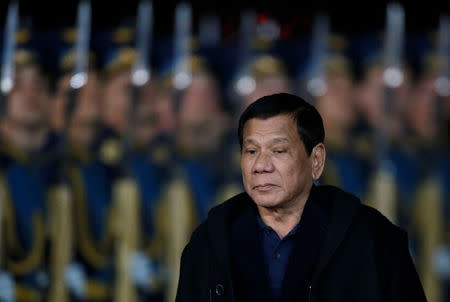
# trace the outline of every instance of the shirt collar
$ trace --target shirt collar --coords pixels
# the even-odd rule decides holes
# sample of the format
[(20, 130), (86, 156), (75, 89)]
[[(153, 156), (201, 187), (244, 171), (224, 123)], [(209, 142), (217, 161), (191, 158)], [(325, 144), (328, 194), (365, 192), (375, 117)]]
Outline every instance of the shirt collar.
[[(319, 221), (321, 230), (322, 231), (326, 228), (327, 214), (317, 205), (313, 204), (313, 202), (317, 197), (315, 193), (317, 189), (316, 185), (313, 184), (302, 214), (302, 218), (299, 223), (297, 223), (293, 229), (285, 236), (288, 237), (296, 233), (301, 226), (302, 221), (305, 221), (304, 217), (307, 215), (312, 215), (312, 211), (313, 212), (320, 217)], [(266, 230), (271, 231), (275, 231), (271, 227), (265, 224), (260, 215), (258, 211), (256, 206), (254, 206), (254, 212), (256, 217), (258, 229), (259, 232)]]

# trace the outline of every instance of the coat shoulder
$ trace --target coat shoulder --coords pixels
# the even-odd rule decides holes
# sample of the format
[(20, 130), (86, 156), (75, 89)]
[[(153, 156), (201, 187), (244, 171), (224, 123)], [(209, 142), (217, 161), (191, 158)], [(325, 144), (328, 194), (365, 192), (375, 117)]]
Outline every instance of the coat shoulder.
[(243, 203), (248, 202), (248, 195), (245, 193), (240, 193), (223, 202), (219, 204), (209, 210), (207, 219), (197, 226), (193, 232), (190, 238), (189, 245), (195, 245), (199, 243), (203, 244), (207, 238), (208, 234), (208, 228), (211, 225), (219, 224), (223, 221), (226, 221), (228, 216), (238, 207), (242, 205)]
[(338, 206), (346, 207), (347, 208), (356, 207), (356, 213), (353, 222), (358, 228), (362, 227), (369, 231), (378, 234), (388, 234), (396, 239), (397, 237), (406, 235), (406, 231), (393, 223), (384, 215), (378, 210), (362, 202), (358, 197), (339, 188), (332, 186), (320, 186), (322, 192), (325, 192), (326, 196), (332, 199), (339, 204)]
[(396, 225), (391, 221), (377, 209), (371, 206), (363, 204), (361, 204), (358, 210), (358, 215), (365, 221), (370, 224), (372, 224), (377, 227), (383, 229), (394, 229), (398, 231), (402, 229)]
[(377, 242), (378, 241), (384, 242), (390, 245), (394, 245), (399, 243), (401, 241), (408, 242), (408, 236), (407, 231), (400, 227), (395, 224), (391, 221), (384, 215), (378, 210), (372, 207), (367, 205), (361, 204), (359, 207), (357, 217), (357, 225), (365, 228), (369, 232), (367, 235), (373, 238), (377, 238)]

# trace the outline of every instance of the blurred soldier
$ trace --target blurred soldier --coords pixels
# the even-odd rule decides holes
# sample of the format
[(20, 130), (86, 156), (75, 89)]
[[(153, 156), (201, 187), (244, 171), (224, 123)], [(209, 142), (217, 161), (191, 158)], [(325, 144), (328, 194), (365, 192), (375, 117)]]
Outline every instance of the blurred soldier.
[(300, 68), (298, 92), (312, 99), (321, 115), (324, 116), (324, 126), (328, 134), (326, 139), (328, 163), (325, 167), (319, 182), (342, 187), (346, 190), (362, 198), (364, 195), (369, 171), (367, 163), (370, 146), (364, 136), (357, 136), (355, 132), (357, 119), (354, 96), (354, 67), (346, 53), (348, 49), (348, 39), (344, 36), (330, 33), (329, 19), (327, 15), (318, 14), (315, 18), (311, 42), (309, 58), (306, 62), (301, 61)]
[(163, 265), (164, 255), (164, 239), (161, 232), (165, 226), (166, 218), (162, 212), (162, 200), (163, 188), (167, 185), (170, 154), (169, 143), (167, 137), (162, 135), (158, 126), (159, 117), (156, 113), (154, 95), (154, 83), (142, 88), (140, 98), (133, 116), (132, 128), (134, 129), (132, 136), (132, 144), (129, 164), (134, 178), (138, 186), (140, 206), (139, 211), (139, 228), (140, 238), (133, 268), (134, 273), (134, 280), (139, 289), (142, 299), (153, 301), (163, 301), (164, 292), (167, 279), (166, 270)]
[(75, 54), (72, 47), (62, 51), (60, 62), (60, 77), (57, 83), (54, 98), (53, 126), (64, 134), (65, 142), (62, 150), (65, 158), (64, 175), (67, 179), (72, 192), (74, 209), (73, 214), (75, 235), (75, 248), (73, 260), (66, 271), (65, 278), (74, 301), (111, 301), (114, 278), (114, 220), (115, 206), (113, 196), (113, 186), (121, 172), (119, 164), (121, 159), (119, 138), (115, 133), (103, 126), (101, 122), (101, 115), (103, 103), (103, 84), (94, 66), (95, 61), (93, 55), (89, 54), (90, 67), (87, 73), (88, 81), (83, 87), (74, 91), (70, 84), (71, 76), (75, 63)]
[[(169, 266), (170, 278), (167, 301), (173, 301), (179, 272), (178, 267), (179, 263), (176, 259), (180, 256), (183, 245), (187, 242), (189, 233), (206, 217), (209, 210), (223, 194), (227, 194), (224, 190), (224, 185), (227, 178), (228, 160), (228, 149), (225, 145), (228, 131), (228, 116), (223, 106), (219, 83), (214, 72), (210, 69), (205, 58), (193, 54), (187, 60), (187, 65), (191, 76), (189, 85), (183, 90), (174, 90), (176, 124), (173, 147), (175, 152), (172, 157), (171, 180), (166, 192), (168, 217), (167, 225), (168, 235), (167, 247), (168, 251), (167, 260)], [(176, 74), (172, 73), (163, 81), (163, 85), (171, 85)], [(179, 222), (174, 224), (173, 220)]]
[(406, 108), (406, 125), (410, 139), (410, 143), (416, 148), (424, 148), (429, 147), (443, 149), (447, 147), (448, 139), (445, 124), (449, 116), (449, 97), (439, 95), (436, 91), (436, 81), (439, 75), (439, 60), (436, 55), (430, 54), (424, 58), (423, 66), (412, 89), (411, 95), (408, 106)]
[(275, 93), (292, 91), (292, 84), (286, 66), (282, 59), (276, 56), (268, 54), (263, 54), (255, 57), (244, 69), (244, 71), (234, 83), (234, 88), (238, 94), (242, 96), (238, 105), (237, 106), (241, 108), (239, 112), (245, 108), (251, 103), (257, 99), (263, 96)]
[[(392, 165), (393, 177), (396, 184), (394, 207), (395, 217), (390, 217), (410, 231), (410, 207), (418, 177), (418, 172), (415, 155), (412, 151), (406, 135), (406, 109), (411, 96), (411, 74), (407, 65), (403, 64), (402, 68), (403, 76), (403, 81), (401, 85), (395, 88), (385, 88), (383, 77), (384, 69), (379, 57), (373, 56), (366, 66), (359, 84), (356, 90), (356, 109), (359, 115), (357, 137), (365, 138), (363, 146), (369, 146), (367, 154), (371, 164), (375, 164), (377, 153), (376, 138), (381, 127), (385, 129), (384, 133), (387, 146), (387, 158)], [(367, 199), (370, 203), (374, 197), (374, 179), (375, 175), (371, 175), (366, 192)], [(381, 119), (386, 121), (380, 126)]]
[[(445, 107), (448, 106), (448, 91), (439, 90), (438, 79), (444, 75), (440, 73), (443, 63), (438, 56), (432, 54), (425, 57), (424, 64), (413, 91), (409, 106), (407, 110), (410, 141), (418, 160), (417, 165), (420, 171), (420, 179), (417, 184), (412, 214), (415, 230), (418, 235), (416, 248), (418, 268), (423, 281), (425, 290), (430, 301), (445, 301), (449, 295), (450, 285), (448, 281), (450, 276), (450, 237), (448, 236), (450, 227), (448, 223), (450, 217), (449, 202), (450, 167), (448, 143), (448, 139), (442, 134), (446, 132), (445, 123), (448, 118), (448, 112)], [(422, 158), (428, 158), (426, 162), (419, 160)]]
[[(197, 213), (200, 220), (204, 219), (210, 206), (207, 195), (209, 195), (210, 200), (215, 200), (214, 196), (218, 193), (226, 177), (225, 170), (229, 169), (228, 164), (217, 161), (228, 155), (224, 145), (229, 131), (229, 117), (224, 108), (219, 83), (216, 76), (210, 68), (205, 59), (197, 56), (191, 56), (190, 61), (192, 77), (191, 83), (180, 95), (177, 109), (177, 130), (175, 136), (178, 164), (184, 167), (185, 174), (190, 178), (189, 182), (197, 204)], [(203, 184), (202, 177), (206, 177)]]
[[(378, 57), (374, 57), (365, 65), (362, 78), (357, 88), (356, 95), (356, 109), (362, 118), (360, 127), (366, 129), (369, 136), (377, 128), (378, 122), (381, 115), (385, 114), (383, 105), (384, 91), (383, 87), (384, 83), (383, 78), (383, 66)], [(403, 81), (400, 86), (392, 90), (392, 102), (385, 106), (389, 106), (390, 114), (388, 118), (389, 137), (388, 138), (393, 144), (401, 144), (404, 133), (404, 125), (406, 108), (411, 91), (411, 73), (407, 65), (403, 65)]]
[(139, 88), (132, 86), (132, 71), (137, 55), (135, 49), (131, 47), (118, 47), (113, 53), (105, 68), (106, 82), (103, 116), (104, 123), (114, 130), (121, 137), (121, 141), (127, 144), (122, 165), (137, 186), (138, 215), (136, 225), (138, 229), (137, 240), (130, 268), (131, 276), (140, 299), (155, 301), (162, 301), (164, 297), (165, 284), (167, 280), (167, 273), (163, 263), (165, 253), (163, 231), (165, 227), (167, 213), (162, 213), (162, 191), (168, 180), (168, 165), (171, 158), (169, 146), (169, 139), (167, 135), (172, 130), (161, 120), (165, 117), (164, 112), (171, 114), (172, 99), (168, 98), (166, 92), (159, 89), (157, 79), (152, 77), (148, 82)]
[(368, 175), (367, 151), (369, 146), (365, 145), (365, 141), (355, 135), (355, 130), (356, 114), (354, 102), (354, 89), (352, 68), (348, 59), (343, 54), (333, 54), (326, 59), (325, 63), (324, 74), (326, 85), (326, 90), (324, 94), (316, 97), (316, 105), (318, 110), (324, 118), (324, 126), (328, 134), (326, 139), (326, 143), (328, 147), (328, 164), (325, 168), (321, 180), (324, 183), (340, 186), (362, 198), (365, 192)]
[[(132, 94), (132, 85), (131, 81), (132, 73), (132, 68), (136, 58), (136, 52), (134, 48), (127, 46), (119, 46), (111, 51), (109, 58), (105, 65), (105, 102), (102, 117), (105, 125), (106, 125), (121, 135), (125, 133), (128, 121), (128, 114), (131, 109), (133, 95)], [(155, 113), (155, 119), (158, 135), (171, 136), (174, 126), (174, 112), (172, 94), (172, 87), (167, 85), (161, 85), (157, 84), (158, 80), (152, 77), (151, 82), (156, 84), (146, 85), (141, 90), (142, 96), (139, 98), (144, 100), (144, 103), (148, 101), (152, 101), (152, 114)]]
[(56, 181), (55, 176), (57, 141), (56, 136), (50, 132), (48, 121), (49, 97), (49, 85), (48, 80), (42, 72), (35, 54), (25, 50), (20, 50), (15, 53), (16, 76), (14, 87), (9, 95), (4, 116), (1, 122), (1, 182), (2, 202), (5, 213), (5, 229), (4, 246), (5, 268), (12, 275), (14, 296), (16, 301), (43, 301), (50, 286), (49, 260), (50, 248), (54, 242), (50, 242), (50, 229), (54, 220), (50, 211), (56, 202), (51, 193)]
[(128, 113), (131, 107), (131, 68), (136, 55), (134, 49), (129, 47), (125, 47), (117, 50), (116, 57), (112, 58), (105, 67), (106, 76), (105, 77), (105, 104), (102, 117), (106, 125), (115, 131), (120, 135), (124, 135), (126, 130)]

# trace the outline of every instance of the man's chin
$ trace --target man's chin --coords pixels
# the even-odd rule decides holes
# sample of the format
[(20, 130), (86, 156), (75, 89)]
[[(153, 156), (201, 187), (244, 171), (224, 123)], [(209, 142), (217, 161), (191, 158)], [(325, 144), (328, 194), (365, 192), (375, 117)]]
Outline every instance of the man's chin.
[(264, 194), (258, 193), (260, 194), (252, 194), (252, 196), (251, 196), (256, 205), (260, 207), (269, 208), (273, 208), (279, 206), (279, 202), (280, 203), (276, 195), (277, 194)]

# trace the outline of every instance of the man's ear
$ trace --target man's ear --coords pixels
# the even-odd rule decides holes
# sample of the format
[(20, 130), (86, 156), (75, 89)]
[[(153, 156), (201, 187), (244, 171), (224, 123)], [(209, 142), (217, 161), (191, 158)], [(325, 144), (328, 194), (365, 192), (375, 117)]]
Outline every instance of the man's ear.
[(313, 149), (310, 156), (311, 160), (312, 168), (312, 176), (313, 180), (315, 180), (319, 179), (323, 171), (326, 157), (326, 152), (325, 145), (322, 143), (318, 143)]

